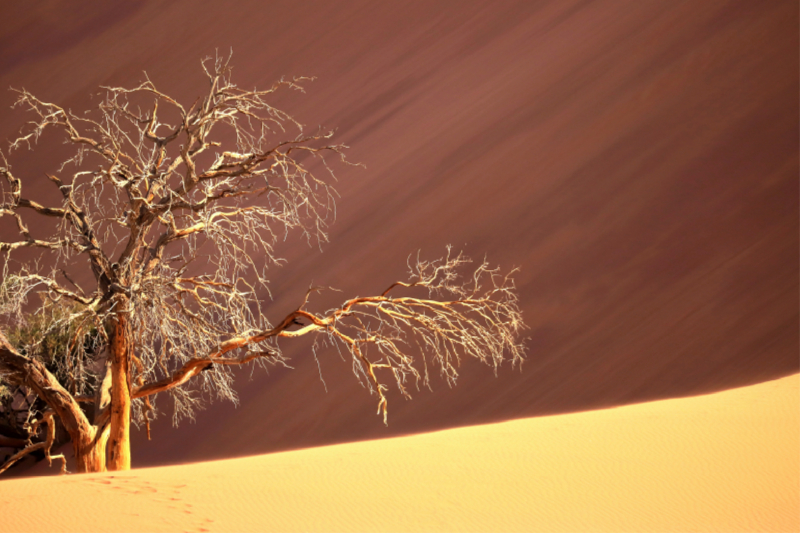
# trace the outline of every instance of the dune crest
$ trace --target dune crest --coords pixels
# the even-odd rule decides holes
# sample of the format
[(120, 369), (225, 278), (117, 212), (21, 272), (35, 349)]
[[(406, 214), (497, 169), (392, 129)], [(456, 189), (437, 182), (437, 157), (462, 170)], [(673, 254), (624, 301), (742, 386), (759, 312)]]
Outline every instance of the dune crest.
[(103, 474), (0, 481), (1, 531), (550, 531), (800, 531), (800, 375), (706, 396), (667, 400), (610, 409), (446, 430), (422, 435), (339, 445), (244, 458)]

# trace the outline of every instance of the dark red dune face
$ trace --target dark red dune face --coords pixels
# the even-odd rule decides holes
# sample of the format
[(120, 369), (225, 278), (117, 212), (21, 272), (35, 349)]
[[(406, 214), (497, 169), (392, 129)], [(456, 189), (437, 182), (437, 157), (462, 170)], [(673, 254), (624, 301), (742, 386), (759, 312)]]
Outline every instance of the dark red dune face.
[[(338, 140), (352, 146), (349, 157), (367, 167), (338, 169), (338, 219), (323, 250), (292, 237), (278, 250), (290, 262), (273, 272), (269, 317), (277, 319), (298, 305), (310, 282), (343, 290), (318, 296), (311, 304), (322, 311), (347, 296), (377, 293), (406, 273), (406, 257), (420, 249), (428, 259), (442, 255), (447, 244), (505, 268), (520, 267), (517, 282), (530, 338), (523, 371), (502, 367), (498, 374), (474, 361), (463, 361), (457, 388), (433, 378), (434, 390), (413, 391), (413, 402), (390, 394), (388, 428), (375, 413), (377, 402), (358, 382), (335, 350), (322, 351), (315, 362), (310, 342), (282, 343), (295, 368), (239, 373), (240, 406), (215, 402), (192, 423), (170, 428), (171, 404), (160, 398), (161, 415), (149, 443), (140, 431), (133, 445), (134, 466), (226, 457), (705, 393), (776, 378), (798, 371), (798, 197), (798, 93), (798, 5), (796, 1), (711, 0), (654, 2), (633, 0), (485, 2), (245, 2), (37, 2), (35, 10), (6, 2), (0, 9), (0, 86), (24, 87), (44, 99), (79, 110), (92, 105), (89, 96), (100, 84), (135, 85), (147, 74), (163, 91), (191, 102), (205, 89), (199, 59), (233, 48), (234, 79), (242, 86), (266, 86), (281, 76), (316, 75), (305, 95), (280, 97), (280, 104), (308, 126), (336, 127)], [(58, 163), (54, 151), (21, 152), (11, 160), (16, 173), (43, 182)], [(0, 116), (0, 136), (10, 140), (27, 118), (23, 112), (6, 110)], [(0, 93), (5, 110), (14, 96)]]

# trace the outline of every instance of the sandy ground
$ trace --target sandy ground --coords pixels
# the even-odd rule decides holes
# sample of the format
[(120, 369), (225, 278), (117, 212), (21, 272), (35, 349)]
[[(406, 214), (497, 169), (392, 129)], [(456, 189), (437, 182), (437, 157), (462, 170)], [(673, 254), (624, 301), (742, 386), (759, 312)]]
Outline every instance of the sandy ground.
[(28, 478), (0, 482), (0, 531), (566, 531), (583, 532), (606, 531), (747, 531), (800, 531), (800, 376), (795, 376), (705, 396), (660, 401), (610, 409), (446, 430), (427, 434), (187, 465), (149, 468), (115, 474)]

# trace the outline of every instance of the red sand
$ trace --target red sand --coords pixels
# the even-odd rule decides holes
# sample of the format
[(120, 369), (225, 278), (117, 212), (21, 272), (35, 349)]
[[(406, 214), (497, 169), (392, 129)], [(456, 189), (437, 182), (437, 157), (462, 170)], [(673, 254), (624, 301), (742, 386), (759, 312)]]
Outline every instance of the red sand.
[[(709, 0), (704, 2), (566, 1), (392, 3), (386, 2), (181, 2), (4, 3), (0, 8), (0, 87), (20, 87), (80, 111), (99, 84), (134, 85), (144, 69), (163, 91), (193, 102), (204, 84), (198, 59), (233, 47), (236, 79), (243, 86), (265, 86), (282, 75), (317, 75), (306, 96), (281, 100), (304, 124), (339, 127), (339, 140), (352, 145), (351, 158), (368, 166), (340, 173), (338, 219), (324, 252), (293, 241), (280, 250), (290, 264), (274, 271), (272, 317), (294, 307), (310, 282), (341, 288), (344, 295), (374, 293), (404, 273), (406, 256), (420, 248), (429, 258), (441, 254), (448, 243), (506, 267), (521, 266), (518, 283), (530, 336), (528, 360), (520, 374), (504, 368), (496, 379), (488, 369), (467, 362), (455, 390), (435, 381), (435, 392), (419, 391), (411, 403), (392, 395), (388, 430), (374, 414), (375, 405), (334, 351), (320, 357), (326, 393), (307, 343), (284, 344), (296, 369), (242, 375), (240, 407), (216, 403), (193, 423), (170, 429), (170, 403), (161, 398), (164, 414), (149, 444), (139, 433), (134, 444), (135, 466), (207, 459), (363, 439), (710, 392), (783, 376), (798, 371), (798, 231), (798, 2)], [(14, 170), (28, 179), (44, 181), (43, 172), (54, 170), (54, 153), (15, 153)], [(27, 118), (22, 111), (0, 114), (0, 138), (10, 138)], [(334, 304), (334, 295), (317, 299), (319, 310)], [(0, 93), (0, 106), (12, 103), (11, 93)]]

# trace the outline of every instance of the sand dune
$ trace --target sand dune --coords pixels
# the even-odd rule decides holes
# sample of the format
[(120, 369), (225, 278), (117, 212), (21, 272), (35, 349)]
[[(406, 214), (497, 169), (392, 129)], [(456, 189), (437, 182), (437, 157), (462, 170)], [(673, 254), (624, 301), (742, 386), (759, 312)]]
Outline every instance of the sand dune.
[(653, 402), (603, 410), (447, 430), (439, 432), (197, 464), (139, 469), (120, 473), (0, 481), (0, 531), (577, 531), (694, 531), (800, 531), (800, 375), (706, 396)]
[[(799, 278), (798, 151), (798, 2), (723, 0), (654, 2), (603, 0), (380, 2), (211, 1), (131, 2), (0, 2), (0, 87), (21, 87), (78, 111), (90, 106), (98, 84), (135, 85), (147, 74), (161, 89), (191, 103), (205, 86), (199, 58), (233, 48), (236, 82), (264, 87), (283, 75), (317, 75), (306, 95), (276, 100), (306, 124), (338, 128), (337, 140), (352, 145), (351, 159), (365, 163), (368, 169), (340, 171), (338, 218), (322, 251), (291, 239), (277, 251), (289, 260), (287, 267), (274, 270), (269, 316), (276, 319), (295, 307), (311, 281), (343, 290), (313, 300), (313, 309), (325, 310), (345, 296), (375, 293), (405, 273), (406, 257), (420, 248), (426, 257), (437, 257), (448, 243), (508, 268), (521, 266), (518, 284), (529, 336), (529, 357), (521, 373), (502, 368), (496, 380), (487, 368), (466, 363), (456, 389), (434, 381), (435, 391), (414, 391), (413, 402), (391, 395), (389, 428), (374, 415), (375, 401), (358, 384), (333, 349), (319, 355), (327, 393), (307, 343), (285, 344), (295, 369), (241, 375), (239, 408), (220, 402), (174, 431), (169, 398), (158, 398), (161, 417), (149, 443), (140, 431), (133, 445), (135, 466), (222, 458), (485, 423), (711, 392), (781, 377), (798, 371)], [(39, 151), (14, 153), (14, 172), (37, 183), (58, 168), (59, 141), (43, 139)], [(8, 109), (14, 95), (0, 92), (0, 139), (10, 139), (29, 117)], [(74, 279), (86, 284), (86, 269), (75, 269)], [(41, 230), (33, 216), (27, 221), (36, 237)], [(0, 231), (16, 231), (5, 216)]]
[[(130, 2), (45, 0), (0, 4), (0, 87), (21, 87), (78, 111), (90, 105), (98, 84), (135, 85), (147, 74), (164, 91), (192, 102), (204, 84), (198, 59), (233, 47), (237, 82), (264, 87), (283, 75), (317, 75), (306, 96), (275, 101), (310, 126), (338, 127), (338, 141), (352, 145), (351, 156), (368, 170), (340, 172), (338, 218), (322, 251), (290, 240), (278, 252), (290, 261), (272, 277), (271, 318), (295, 307), (310, 282), (333, 286), (350, 295), (379, 291), (404, 273), (406, 256), (419, 249), (433, 258), (449, 243), (506, 267), (521, 266), (518, 285), (530, 337), (530, 353), (522, 373), (503, 368), (495, 379), (488, 369), (465, 362), (458, 388), (415, 391), (411, 403), (392, 395), (388, 429), (374, 415), (375, 404), (334, 352), (320, 355), (324, 384), (307, 344), (285, 345), (295, 369), (240, 376), (241, 405), (214, 404), (191, 424), (170, 428), (171, 404), (161, 397), (152, 442), (137, 434), (133, 442), (134, 467), (222, 458), (226, 460), (133, 470), (128, 473), (0, 480), (0, 531), (379, 531), (800, 531), (798, 304), (800, 257), (797, 175), (800, 171), (798, 2), (731, 0), (648, 2), (622, 0), (375, 2), (214, 1)], [(13, 166), (47, 202), (44, 173), (58, 168), (59, 141), (44, 139), (39, 151), (14, 153)], [(27, 117), (22, 112), (0, 113), (0, 139), (11, 139)], [(337, 292), (312, 302), (324, 310), (342, 296)], [(705, 396), (666, 400), (763, 382), (758, 385)], [(236, 456), (306, 447), (296, 451), (231, 459)], [(13, 95), (0, 91), (0, 108), (12, 104)], [(84, 284), (88, 277), (76, 267), (73, 277)], [(44, 230), (30, 219), (33, 235)]]

